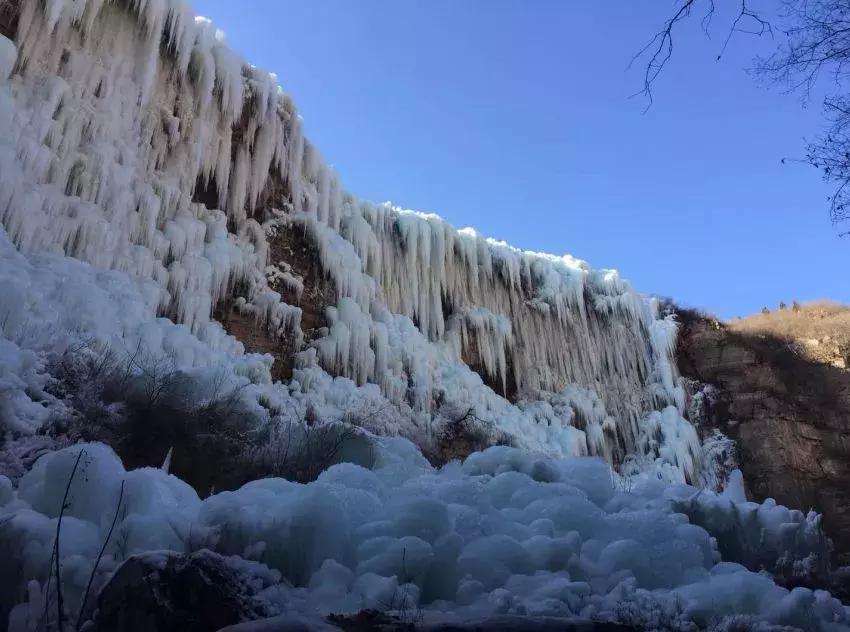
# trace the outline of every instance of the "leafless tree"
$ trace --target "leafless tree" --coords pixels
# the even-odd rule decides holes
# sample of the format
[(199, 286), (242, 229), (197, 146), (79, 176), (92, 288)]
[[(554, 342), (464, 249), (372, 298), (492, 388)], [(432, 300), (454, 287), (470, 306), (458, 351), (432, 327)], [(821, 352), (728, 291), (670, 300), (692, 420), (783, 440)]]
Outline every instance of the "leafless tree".
[[(643, 94), (652, 104), (652, 87), (672, 57), (674, 46), (674, 37), (681, 23), (698, 14), (702, 29), (708, 36), (716, 11), (715, 0), (677, 0), (672, 15), (666, 19), (663, 25), (635, 55), (630, 65), (640, 62), (645, 64), (643, 76), (643, 88), (636, 94)], [(760, 13), (752, 9), (747, 0), (728, 0), (738, 5), (738, 9), (729, 26), (722, 47), (718, 54), (717, 59), (721, 58), (734, 34), (743, 33), (756, 35), (773, 34), (773, 27), (770, 21), (762, 17)]]
[[(825, 180), (835, 185), (835, 190), (829, 198), (829, 210), (832, 221), (837, 224), (850, 219), (850, 81), (850, 3), (846, 0), (774, 0), (754, 10), (751, 0), (725, 0), (734, 10), (730, 22), (725, 25), (726, 34), (717, 59), (722, 57), (731, 38), (737, 33), (772, 37), (777, 44), (772, 54), (754, 59), (752, 70), (754, 76), (800, 96), (805, 104), (817, 98), (822, 103), (825, 121), (825, 129), (807, 143), (802, 161), (819, 169)], [(671, 15), (631, 61), (644, 64), (643, 85), (639, 92), (652, 103), (652, 87), (673, 55), (674, 39), (682, 22), (700, 15), (702, 28), (708, 35), (718, 0), (677, 0)]]

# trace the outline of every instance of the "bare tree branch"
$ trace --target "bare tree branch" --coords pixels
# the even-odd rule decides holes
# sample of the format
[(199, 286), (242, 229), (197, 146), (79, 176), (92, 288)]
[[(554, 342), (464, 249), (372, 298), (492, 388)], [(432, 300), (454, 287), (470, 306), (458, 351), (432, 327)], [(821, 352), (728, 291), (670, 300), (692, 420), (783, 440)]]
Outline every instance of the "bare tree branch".
[(826, 125), (824, 132), (806, 145), (806, 162), (820, 170), (825, 180), (835, 184), (835, 191), (828, 197), (830, 218), (835, 225), (850, 219), (850, 98), (847, 85), (850, 80), (850, 4), (843, 0), (783, 0), (784, 40), (771, 55), (756, 60), (754, 73), (770, 82), (785, 87), (787, 92), (800, 94), (805, 104), (812, 100), (814, 90), (825, 76), (828, 80), (825, 85), (832, 91), (821, 98)]
[[(759, 16), (759, 14), (749, 9), (745, 0), (741, 0), (739, 12), (731, 26), (723, 45), (721, 52), (717, 55), (717, 60), (720, 60), (725, 52), (731, 39), (736, 32), (759, 36), (766, 34), (773, 36), (773, 29), (771, 23)], [(754, 29), (749, 30), (742, 25), (749, 23), (754, 24)], [(712, 1), (712, 11), (713, 9), (713, 0)]]
[[(717, 60), (721, 59), (736, 33), (774, 37), (777, 31), (782, 36), (773, 53), (754, 59), (753, 74), (771, 84), (782, 86), (788, 93), (799, 94), (805, 104), (814, 98), (816, 86), (819, 92), (826, 86), (828, 94), (821, 97), (826, 125), (824, 131), (806, 144), (805, 162), (817, 168), (825, 180), (836, 185), (828, 199), (830, 217), (834, 224), (850, 220), (850, 89), (850, 3), (846, 0), (775, 0), (778, 11), (770, 18), (776, 21), (777, 27), (761, 13), (753, 9), (749, 0), (728, 0), (726, 4), (735, 8)], [(642, 90), (637, 93), (647, 97), (651, 107), (653, 86), (673, 55), (673, 36), (681, 24), (701, 6), (706, 7), (700, 24), (708, 37), (713, 18), (717, 17), (715, 0), (678, 0), (671, 16), (629, 63), (630, 67), (639, 60), (646, 60)]]
[[(629, 63), (629, 69), (633, 66), (635, 62), (650, 53), (644, 72), (643, 89), (633, 96), (644, 95), (649, 99), (648, 108), (652, 103), (652, 86), (672, 56), (673, 46), (673, 31), (677, 24), (690, 16), (692, 7), (697, 0), (685, 0), (673, 16), (666, 20), (663, 27), (657, 32), (643, 48), (638, 51)], [(709, 11), (703, 19), (704, 29), (710, 24), (714, 9), (714, 0), (709, 0), (710, 4)]]
[[(649, 101), (647, 108), (653, 103), (652, 87), (671, 58), (673, 53), (674, 33), (680, 23), (689, 18), (699, 5), (705, 4), (705, 12), (700, 22), (703, 32), (710, 37), (711, 24), (716, 14), (715, 0), (681, 0), (679, 6), (643, 48), (638, 51), (629, 63), (629, 68), (642, 59), (647, 59), (643, 75), (643, 88), (633, 96), (644, 95)], [(752, 9), (746, 0), (739, 0), (737, 13), (732, 21), (717, 60), (721, 59), (735, 33), (743, 33), (760, 36), (767, 34), (773, 35), (773, 25), (760, 14)]]

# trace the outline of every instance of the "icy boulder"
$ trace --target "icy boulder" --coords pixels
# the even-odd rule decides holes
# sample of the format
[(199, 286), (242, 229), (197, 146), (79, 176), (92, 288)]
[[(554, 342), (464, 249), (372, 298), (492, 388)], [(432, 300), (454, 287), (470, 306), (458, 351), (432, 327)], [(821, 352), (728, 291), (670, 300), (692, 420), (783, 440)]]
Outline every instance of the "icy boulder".
[(710, 531), (717, 541), (718, 548), (724, 559), (733, 560), (755, 570), (765, 569), (781, 577), (788, 583), (816, 583), (824, 578), (828, 571), (832, 545), (822, 529), (822, 516), (813, 511), (805, 513), (778, 504), (770, 497), (760, 504), (746, 501), (740, 471), (735, 470), (730, 478), (731, 484), (723, 494), (693, 493), (682, 490), (671, 490), (673, 509), (687, 515), (690, 521)]
[(143, 554), (131, 557), (120, 566), (99, 594), (93, 630), (132, 632), (203, 632), (248, 620), (268, 617), (278, 612), (268, 609), (268, 604), (254, 597), (259, 591), (280, 581), (280, 574), (260, 564), (247, 562), (239, 558), (227, 558), (207, 550), (202, 550), (188, 555), (163, 552)]
[[(770, 504), (759, 505), (645, 477), (626, 487), (600, 458), (552, 459), (509, 448), (494, 448), (438, 469), (431, 468), (411, 443), (401, 439), (375, 438), (375, 453), (370, 469), (349, 463), (337, 463), (308, 485), (272, 478), (254, 481), (238, 490), (216, 494), (202, 501), (176, 477), (148, 468), (128, 472), (106, 446), (76, 446), (43, 457), (15, 490), (4, 482), (0, 512), (0, 557), (16, 561), (0, 579), (2, 606), (20, 625), (42, 612), (50, 565), (59, 509), (72, 469), (83, 449), (88, 456), (79, 481), (72, 482), (60, 534), (59, 561), (68, 611), (76, 613), (100, 547), (107, 543), (93, 583), (98, 589), (129, 556), (146, 554), (113, 591), (118, 604), (138, 577), (153, 572), (178, 610), (192, 606), (170, 580), (185, 572), (189, 585), (207, 561), (146, 552), (211, 549), (235, 563), (236, 557), (265, 565), (254, 594), (267, 611), (314, 618), (369, 609), (426, 613), (463, 622), (510, 617), (549, 617), (618, 622), (643, 628), (702, 629), (732, 622), (736, 618), (815, 631), (847, 629), (850, 612), (826, 591), (781, 588), (767, 573), (756, 573), (724, 557), (724, 540), (734, 534), (745, 542), (757, 532), (765, 543), (765, 564), (820, 555), (820, 540), (786, 536), (793, 532), (815, 535), (818, 525), (796, 512)], [(710, 518), (697, 526), (675, 508), (684, 498)], [(215, 595), (219, 588), (203, 585), (194, 592)], [(226, 592), (220, 599), (228, 603), (240, 600)], [(122, 479), (125, 495), (118, 511)], [(28, 592), (28, 602), (17, 603)]]

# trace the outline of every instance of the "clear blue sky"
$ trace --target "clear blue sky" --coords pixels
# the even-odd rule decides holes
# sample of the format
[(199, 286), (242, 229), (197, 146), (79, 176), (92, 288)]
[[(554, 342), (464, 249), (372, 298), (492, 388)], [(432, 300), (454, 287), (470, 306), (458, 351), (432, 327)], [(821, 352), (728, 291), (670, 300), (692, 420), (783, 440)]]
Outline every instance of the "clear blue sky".
[(725, 318), (751, 313), (781, 300), (830, 298), (850, 302), (850, 239), (838, 237), (828, 219), (826, 198), (831, 190), (809, 166), (779, 161), (803, 155), (803, 140), (820, 129), (819, 106), (804, 109), (796, 98), (758, 87), (744, 70), (754, 54), (769, 49), (771, 43), (744, 36), (734, 39), (721, 63), (715, 62), (724, 34), (719, 16), (713, 40), (705, 40), (696, 23), (683, 29), (671, 64), (655, 88), (655, 105), (644, 114), (644, 100), (627, 98), (640, 87), (640, 68), (627, 71), (628, 61), (660, 24), (672, 4), (650, 0), (244, 0), (193, 0), (196, 11), (211, 18), (248, 61), (278, 74), (283, 88), (293, 96), (305, 120), (308, 135), (341, 176), (345, 188), (360, 197), (438, 213), (458, 227), (468, 226), (523, 248), (576, 255), (599, 267), (616, 267), (639, 291), (675, 297), (681, 304), (706, 308)]

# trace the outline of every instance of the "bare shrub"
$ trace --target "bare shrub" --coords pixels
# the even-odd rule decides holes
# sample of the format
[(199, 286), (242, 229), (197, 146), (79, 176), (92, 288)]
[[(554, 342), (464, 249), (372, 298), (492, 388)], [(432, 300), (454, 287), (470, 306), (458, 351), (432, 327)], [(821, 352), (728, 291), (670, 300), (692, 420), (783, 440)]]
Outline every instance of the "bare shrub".
[(286, 413), (277, 417), (260, 432), (255, 441), (246, 446), (241, 458), (245, 469), (252, 472), (255, 479), (264, 476), (276, 476), (303, 483), (313, 481), (327, 468), (342, 461), (353, 462), (368, 468), (374, 466), (374, 448), (371, 438), (358, 424), (364, 419), (353, 411), (342, 415), (347, 421), (334, 420), (319, 422), (309, 407), (301, 411), (292, 407)]
[(498, 429), (493, 422), (480, 418), (473, 407), (467, 407), (462, 409), (449, 405), (443, 405), (438, 413), (443, 422), (438, 425), (439, 430), (432, 447), (426, 447), (424, 454), (432, 464), (439, 466), (456, 459), (464, 459), (470, 454), (496, 445), (513, 446), (513, 439), (506, 433)]
[(638, 630), (677, 631), (696, 631), (697, 627), (684, 616), (684, 605), (678, 597), (672, 604), (666, 604), (659, 601), (648, 591), (637, 591), (632, 600), (618, 602), (614, 610), (616, 622)]
[(402, 581), (394, 590), (391, 596), (385, 601), (379, 602), (382, 611), (391, 616), (402, 626), (408, 626), (413, 629), (424, 621), (424, 613), (421, 606), (418, 602), (418, 594), (413, 585), (407, 582)]
[(35, 462), (43, 455), (57, 450), (67, 446), (69, 441), (45, 435), (28, 435), (16, 436), (10, 433), (4, 437), (0, 437), (0, 475), (8, 477), (11, 481), (15, 482), (33, 467)]
[(54, 394), (67, 403), (70, 413), (51, 422), (50, 433), (74, 441), (101, 441), (113, 447), (128, 468), (160, 465), (168, 454), (169, 470), (193, 486), (203, 496), (215, 490), (234, 489), (251, 480), (275, 475), (299, 482), (314, 481), (323, 470), (340, 461), (351, 461), (370, 468), (374, 463), (373, 444), (366, 429), (386, 425), (393, 406), (386, 402), (353, 399), (348, 408), (330, 419), (312, 406), (289, 400), (282, 411), (267, 398), (258, 400), (272, 418), (257, 418), (243, 404), (245, 384), (234, 387), (231, 373), (223, 370), (201, 379), (179, 370), (171, 359), (135, 351), (120, 354), (85, 342), (54, 359), (50, 369), (55, 378)]
[(113, 447), (128, 468), (160, 465), (170, 449), (173, 453), (173, 471), (203, 494), (214, 487), (228, 488), (245, 482), (234, 468), (245, 443), (250, 441), (258, 421), (245, 414), (242, 404), (243, 386), (234, 386), (223, 368), (210, 379), (198, 379), (176, 368), (173, 360), (135, 351), (123, 354), (100, 348), (92, 343), (82, 343), (54, 359), (49, 368), (54, 378), (53, 393), (66, 402), (69, 413), (52, 421), (47, 431), (54, 436), (64, 436), (73, 441), (101, 441)]

